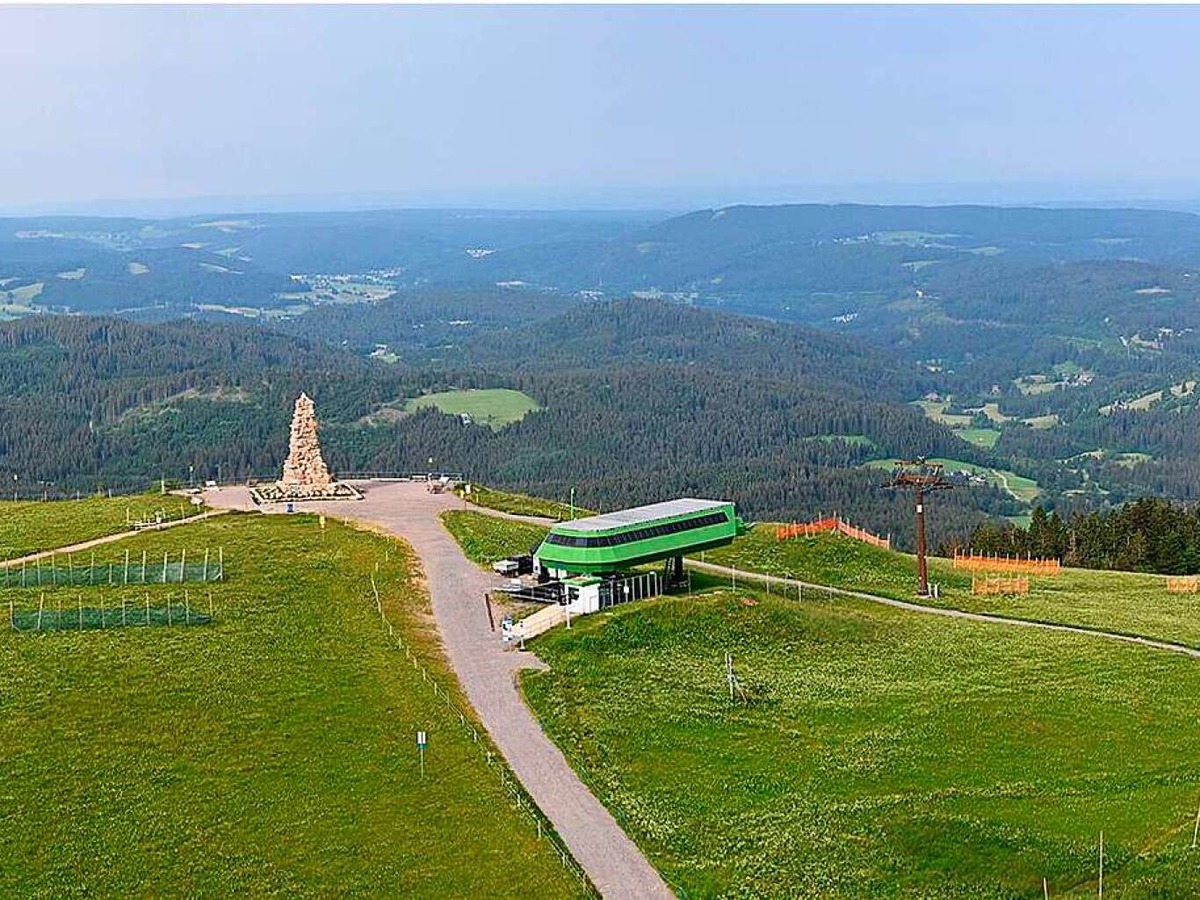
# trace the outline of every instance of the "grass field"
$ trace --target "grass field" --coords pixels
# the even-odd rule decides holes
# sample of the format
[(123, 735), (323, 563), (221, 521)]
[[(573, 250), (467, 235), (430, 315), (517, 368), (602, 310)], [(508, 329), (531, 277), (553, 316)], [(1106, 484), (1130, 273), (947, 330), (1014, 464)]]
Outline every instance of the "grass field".
[(527, 414), (540, 408), (535, 400), (522, 392), (509, 389), (474, 389), (449, 391), (425, 395), (405, 401), (405, 409), (410, 412), (433, 406), (444, 413), (455, 415), (468, 414), (474, 422), (496, 429), (520, 420)]
[(573, 510), (569, 503), (525, 495), (506, 492), (472, 484), (470, 496), (465, 497), (472, 503), (479, 506), (517, 515), (533, 516), (559, 520), (569, 519), (573, 511), (576, 517), (590, 515), (591, 511), (576, 506)]
[[(370, 573), (379, 585), (385, 609), (420, 661), (456, 693), (430, 618), (428, 599), (411, 578), (414, 563), (399, 544), (332, 523), (323, 531), (313, 516), (228, 516), (127, 540), (134, 554), (224, 545), (228, 581), (213, 586), (214, 625), (31, 635), (0, 631), (0, 751), (6, 775), (0, 788), (0, 896), (570, 896), (580, 889), (530, 823), (512, 808), (497, 777), (455, 716), (390, 641), (371, 600)], [(82, 593), (90, 604), (103, 591), (111, 611), (122, 594), (110, 589), (60, 589), (70, 604)], [(419, 776), (415, 730), (429, 732), (425, 779)], [(6, 617), (8, 602), (37, 603), (33, 590), (0, 592)], [(179, 586), (148, 589), (156, 600)]]
[[(1106, 833), (1105, 897), (1191, 898), (1200, 879), (1200, 852), (1188, 852), (1200, 789), (1194, 749), (1194, 698), (1200, 687), (1200, 668), (1192, 659), (1085, 638), (924, 617), (850, 600), (803, 602), (723, 589), (713, 593), (651, 601), (577, 620), (572, 629), (548, 632), (533, 645), (550, 670), (523, 676), (524, 691), (540, 719), (576, 768), (655, 863), (686, 896), (965, 897), (1040, 897), (1045, 876), (1052, 896), (1095, 896), (1097, 834)], [(731, 701), (724, 672), (724, 653), (730, 653), (746, 698)]]
[(1035, 429), (1048, 429), (1056, 427), (1060, 422), (1058, 414), (1048, 414), (1046, 415), (1030, 417), (1021, 420), (1026, 424)]
[(1000, 431), (990, 428), (970, 428), (956, 430), (955, 433), (964, 440), (976, 446), (986, 449), (992, 449), (1001, 435)]
[(922, 409), (927, 418), (952, 428), (967, 428), (972, 425), (973, 417), (968, 414), (951, 414), (944, 412), (950, 404), (940, 401), (919, 400), (913, 403)]
[[(970, 573), (953, 569), (949, 560), (930, 558), (930, 579), (940, 585), (941, 598), (921, 602), (972, 611), (1095, 628), (1174, 641), (1200, 647), (1200, 595), (1167, 593), (1165, 579), (1160, 576), (1066, 568), (1060, 576), (1032, 577), (1030, 594), (1013, 597), (972, 595)], [(728, 547), (706, 553), (706, 560), (742, 569), (852, 589), (898, 599), (913, 600), (916, 585), (915, 562), (910, 555), (875, 548), (836, 534), (777, 542), (772, 526), (762, 525)]]
[(527, 554), (546, 537), (547, 529), (538, 525), (502, 519), (482, 513), (466, 510), (451, 510), (441, 514), (441, 519), (469, 559), (478, 564), (488, 566), (497, 560), (516, 555)]
[(982, 410), (986, 417), (991, 421), (998, 423), (1003, 423), (1011, 420), (1011, 417), (1004, 415), (1001, 411), (998, 402), (991, 402), (983, 405)]
[(0, 562), (32, 553), (77, 543), (130, 529), (132, 522), (145, 519), (152, 520), (160, 510), (166, 520), (195, 514), (198, 510), (176, 495), (143, 494), (110, 498), (88, 497), (76, 500), (36, 501), (0, 501)]
[[(986, 467), (960, 460), (945, 458), (931, 458), (928, 462), (941, 464), (947, 472), (967, 471), (985, 478), (994, 485), (1012, 494), (1015, 498), (1029, 503), (1040, 495), (1040, 490), (1036, 481), (1007, 470)], [(875, 468), (890, 469), (894, 466), (897, 460), (893, 458), (870, 461), (867, 465)]]

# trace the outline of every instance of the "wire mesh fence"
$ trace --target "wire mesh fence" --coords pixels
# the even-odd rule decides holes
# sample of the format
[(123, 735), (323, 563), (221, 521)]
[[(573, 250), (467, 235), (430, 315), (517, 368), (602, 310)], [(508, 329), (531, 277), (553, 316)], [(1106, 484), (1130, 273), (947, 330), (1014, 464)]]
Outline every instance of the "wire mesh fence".
[(175, 556), (165, 552), (161, 558), (144, 553), (133, 557), (128, 551), (115, 561), (97, 562), (94, 555), (77, 563), (73, 554), (61, 555), (55, 554), (0, 569), (0, 588), (38, 588), (62, 586), (82, 587), (97, 586), (135, 586), (157, 584), (207, 583), (225, 581), (223, 547), (190, 555), (185, 551)]
[(181, 595), (151, 598), (149, 594), (138, 597), (125, 596), (108, 600), (102, 599), (98, 605), (84, 605), (82, 595), (64, 599), (61, 594), (48, 601), (43, 593), (36, 605), (23, 603), (19, 608), (14, 600), (9, 600), (9, 623), (11, 630), (21, 632), (80, 631), (117, 628), (194, 626), (210, 624), (213, 620), (213, 596), (193, 598), (188, 591)]
[(495, 774), (517, 810), (524, 814), (537, 831), (538, 839), (546, 841), (560, 860), (562, 866), (576, 878), (589, 896), (600, 896), (586, 873), (561, 841), (548, 818), (537, 805), (488, 739), (486, 731), (482, 731), (469, 714), (457, 705), (449, 692), (421, 662), (409, 642), (399, 635), (387, 616), (374, 575), (370, 579), (371, 598), (389, 638), (389, 645), (402, 652), (414, 670), (420, 673), (422, 680), (445, 705), (449, 718), (465, 732), (479, 750), (480, 758)]

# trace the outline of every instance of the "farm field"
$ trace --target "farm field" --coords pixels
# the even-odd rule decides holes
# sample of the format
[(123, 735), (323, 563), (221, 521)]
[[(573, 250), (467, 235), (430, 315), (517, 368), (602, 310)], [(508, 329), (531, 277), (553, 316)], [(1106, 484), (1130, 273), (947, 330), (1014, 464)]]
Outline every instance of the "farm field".
[(970, 428), (956, 430), (955, 433), (964, 440), (976, 446), (986, 449), (992, 449), (1001, 435), (1000, 431), (990, 428)]
[[(986, 467), (956, 459), (942, 458), (931, 458), (929, 462), (942, 464), (948, 473), (965, 470), (984, 478), (996, 486), (1007, 491), (1017, 499), (1030, 503), (1041, 493), (1036, 481), (1007, 470)], [(867, 465), (874, 468), (891, 469), (897, 461), (893, 458), (870, 461)]]
[[(191, 603), (205, 608), (211, 590), (215, 621), (210, 625), (28, 634), (0, 631), (0, 752), (7, 773), (0, 795), (0, 896), (300, 896), (573, 896), (581, 890), (528, 819), (514, 809), (484, 753), (389, 638), (372, 601), (369, 578), (373, 573), (387, 614), (420, 662), (454, 695), (458, 694), (431, 621), (427, 596), (411, 579), (414, 561), (397, 542), (308, 516), (232, 515), (124, 540), (112, 553), (197, 554), (206, 547), (225, 547), (226, 582), (191, 587)], [(60, 588), (45, 591), (47, 605), (107, 602), (110, 619), (126, 588)], [(132, 591), (134, 603), (147, 594), (156, 605), (188, 585), (167, 585)], [(36, 591), (0, 590), (1, 605), (37, 606)], [(418, 728), (429, 732), (424, 779), (420, 776), (414, 736)]]
[[(544, 725), (582, 776), (683, 896), (1040, 897), (1045, 877), (1051, 896), (1095, 897), (1098, 834), (1105, 831), (1105, 897), (1191, 897), (1200, 878), (1200, 852), (1188, 850), (1200, 789), (1193, 748), (1193, 699), (1200, 686), (1200, 667), (1189, 658), (1087, 638), (926, 617), (848, 599), (800, 601), (722, 587), (689, 597), (661, 598), (576, 620), (571, 631), (551, 630), (532, 645), (550, 669), (522, 676), (526, 696)], [(742, 694), (730, 700), (724, 653), (730, 653)]]
[(447, 414), (458, 415), (467, 414), (477, 423), (496, 429), (521, 420), (527, 414), (540, 408), (535, 400), (522, 392), (509, 389), (473, 389), (449, 391), (424, 395), (406, 401), (405, 409), (410, 412), (432, 406)]
[(441, 514), (442, 521), (470, 560), (487, 568), (495, 561), (509, 556), (526, 554), (544, 539), (548, 529), (538, 525), (497, 518), (484, 513), (467, 510), (451, 510)]
[[(971, 593), (971, 573), (953, 569), (951, 561), (930, 557), (930, 579), (940, 586), (940, 598), (921, 601), (930, 605), (1135, 634), (1200, 647), (1200, 595), (1167, 593), (1164, 576), (1067, 568), (1058, 576), (1032, 576), (1030, 594), (1022, 596), (976, 596)], [(787, 577), (912, 601), (915, 591), (915, 559), (910, 555), (878, 549), (836, 534), (776, 541), (773, 526), (760, 525), (728, 547), (708, 552), (705, 560), (745, 570)]]
[(927, 418), (951, 428), (968, 428), (972, 425), (973, 417), (968, 414), (950, 414), (945, 412), (949, 405), (947, 402), (941, 401), (919, 400), (913, 404), (922, 409)]
[(81, 542), (130, 529), (132, 521), (153, 520), (159, 511), (165, 519), (175, 519), (200, 512), (176, 495), (148, 494), (114, 497), (85, 497), (78, 500), (26, 501), (0, 500), (0, 562), (32, 553)]

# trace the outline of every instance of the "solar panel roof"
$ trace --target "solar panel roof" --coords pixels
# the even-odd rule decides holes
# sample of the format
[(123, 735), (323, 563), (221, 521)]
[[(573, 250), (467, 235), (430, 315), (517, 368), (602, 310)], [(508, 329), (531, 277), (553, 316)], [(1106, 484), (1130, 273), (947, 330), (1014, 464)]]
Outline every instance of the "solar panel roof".
[(690, 498), (682, 498), (559, 523), (553, 530), (588, 531), (599, 531), (652, 522), (676, 516), (708, 510), (729, 505), (729, 501), (720, 501)]

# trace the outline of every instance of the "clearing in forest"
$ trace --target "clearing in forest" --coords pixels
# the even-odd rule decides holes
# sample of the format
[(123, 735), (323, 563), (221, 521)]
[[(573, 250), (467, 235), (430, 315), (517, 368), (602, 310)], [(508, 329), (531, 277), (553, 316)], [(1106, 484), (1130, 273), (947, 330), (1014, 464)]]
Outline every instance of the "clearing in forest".
[(523, 392), (511, 389), (492, 388), (482, 389), (455, 390), (423, 395), (406, 401), (404, 409), (411, 412), (432, 406), (444, 413), (455, 415), (468, 415), (473, 422), (498, 429), (524, 418), (528, 414), (541, 408), (534, 399)]

